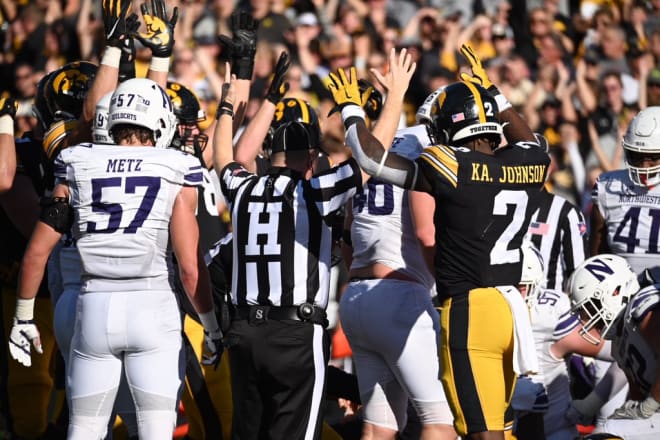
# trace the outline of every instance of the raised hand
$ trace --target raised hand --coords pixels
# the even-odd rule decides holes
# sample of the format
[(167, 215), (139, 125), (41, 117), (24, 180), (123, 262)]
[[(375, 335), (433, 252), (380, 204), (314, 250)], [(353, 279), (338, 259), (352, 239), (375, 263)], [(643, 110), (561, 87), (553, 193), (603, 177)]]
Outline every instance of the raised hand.
[(253, 18), (250, 13), (242, 10), (237, 10), (231, 15), (233, 37), (231, 38), (221, 34), (218, 38), (222, 47), (221, 52), (223, 59), (231, 60), (233, 71), (237, 78), (250, 80), (252, 76), (257, 43), (257, 29), (259, 25), (259, 21)]
[(31, 367), (31, 343), (39, 354), (43, 354), (39, 332), (33, 320), (19, 320), (14, 317), (13, 325), (10, 333), (9, 344), (9, 350), (13, 359), (27, 367)]
[(141, 4), (141, 11), (146, 27), (146, 33), (134, 33), (134, 37), (138, 39), (143, 45), (150, 48), (154, 56), (165, 58), (169, 58), (172, 53), (174, 45), (174, 28), (178, 19), (178, 7), (175, 7), (169, 20), (168, 19), (164, 0), (151, 0), (151, 13), (146, 3)]
[(360, 106), (362, 105), (362, 101), (358, 83), (357, 72), (355, 67), (350, 67), (350, 75), (348, 78), (342, 68), (338, 68), (337, 73), (330, 73), (331, 84), (327, 86), (332, 95), (339, 112), (347, 105), (355, 105)]
[(416, 68), (416, 63), (412, 61), (412, 58), (405, 48), (397, 54), (395, 49), (391, 49), (389, 56), (389, 71), (384, 75), (380, 73), (377, 69), (369, 69), (372, 74), (387, 92), (388, 100), (391, 95), (397, 99), (403, 99)]
[(273, 78), (269, 86), (265, 99), (276, 105), (285, 95), (289, 88), (289, 84), (285, 80), (285, 76), (290, 64), (290, 60), (288, 55), (284, 50), (280, 55), (274, 70)]
[(127, 15), (131, 8), (132, 0), (103, 0), (102, 5), (104, 29), (107, 46), (122, 48), (122, 40), (126, 38), (131, 31), (127, 26)]
[(465, 72), (460, 74), (460, 77), (463, 81), (470, 82), (480, 85), (490, 91), (494, 85), (489, 78), (484, 68), (480, 59), (471, 46), (466, 43), (461, 46), (460, 51), (470, 64), (472, 72), (472, 75)]
[(18, 102), (10, 96), (5, 96), (0, 98), (0, 116), (9, 115), (14, 120), (16, 113), (18, 109)]

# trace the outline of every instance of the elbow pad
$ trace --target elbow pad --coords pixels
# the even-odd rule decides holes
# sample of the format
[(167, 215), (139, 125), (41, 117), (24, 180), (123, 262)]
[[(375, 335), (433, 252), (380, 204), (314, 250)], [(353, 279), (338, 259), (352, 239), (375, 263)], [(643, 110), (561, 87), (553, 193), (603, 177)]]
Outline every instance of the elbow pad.
[(63, 234), (70, 231), (73, 223), (73, 211), (66, 198), (60, 197), (44, 197), (40, 199), (41, 211), (39, 219), (50, 226), (58, 232)]

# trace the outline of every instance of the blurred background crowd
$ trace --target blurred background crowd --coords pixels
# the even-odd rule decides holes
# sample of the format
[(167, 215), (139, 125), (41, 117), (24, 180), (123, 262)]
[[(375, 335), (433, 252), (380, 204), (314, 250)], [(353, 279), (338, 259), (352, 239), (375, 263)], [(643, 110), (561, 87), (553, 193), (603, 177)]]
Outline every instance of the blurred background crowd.
[[(321, 117), (325, 150), (342, 155), (344, 134), (339, 116), (326, 117), (333, 103), (324, 85), (329, 71), (354, 64), (362, 77), (369, 78), (369, 69), (384, 69), (390, 47), (409, 48), (418, 66), (407, 95), (407, 117), (400, 124), (414, 125), (415, 110), (433, 89), (456, 80), (460, 72), (468, 67), (457, 51), (462, 43), (469, 42), (487, 66), (488, 74), (535, 130), (547, 136), (553, 160), (552, 189), (589, 213), (589, 192), (598, 173), (623, 167), (622, 134), (634, 114), (649, 105), (660, 105), (660, 0), (196, 0), (170, 0), (167, 8), (179, 7), (180, 18), (176, 28), (171, 78), (194, 90), (210, 115), (219, 99), (224, 70), (217, 35), (231, 35), (230, 16), (237, 8), (249, 10), (260, 22), (254, 77), (246, 123), (260, 105), (279, 53), (286, 49), (294, 60), (288, 72), (289, 96), (303, 97), (315, 107)], [(72, 60), (99, 62), (104, 41), (101, 2), (90, 0), (0, 0), (0, 91), (20, 100), (16, 135), (29, 131), (36, 122), (30, 110), (39, 78)], [(152, 53), (137, 42), (137, 74), (144, 77)], [(134, 2), (133, 12), (139, 11), (139, 2)]]

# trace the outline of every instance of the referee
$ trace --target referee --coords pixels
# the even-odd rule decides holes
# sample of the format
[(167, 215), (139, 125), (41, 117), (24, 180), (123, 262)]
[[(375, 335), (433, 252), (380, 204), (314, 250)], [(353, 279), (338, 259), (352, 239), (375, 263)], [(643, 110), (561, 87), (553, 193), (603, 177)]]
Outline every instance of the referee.
[(546, 284), (547, 289), (563, 290), (563, 283), (580, 263), (586, 258), (587, 246), (586, 224), (582, 212), (575, 206), (561, 196), (550, 193), (544, 188), (541, 195), (538, 208), (533, 214), (528, 231), (528, 237), (543, 255)]
[(326, 313), (332, 240), (331, 229), (326, 219), (347, 202), (363, 184), (358, 164), (352, 159), (324, 172), (315, 174), (320, 146), (310, 132), (309, 124), (294, 122), (285, 123), (275, 131), (272, 142), (271, 167), (263, 177), (252, 174), (232, 159), (233, 80), (224, 91), (215, 133), (214, 165), (220, 176), (222, 190), (231, 213), (234, 239), (233, 250), (232, 299), (235, 309), (231, 327), (226, 337), (230, 360), (234, 412), (232, 438), (244, 440), (263, 438), (319, 439), (321, 431), (321, 409), (329, 351)]

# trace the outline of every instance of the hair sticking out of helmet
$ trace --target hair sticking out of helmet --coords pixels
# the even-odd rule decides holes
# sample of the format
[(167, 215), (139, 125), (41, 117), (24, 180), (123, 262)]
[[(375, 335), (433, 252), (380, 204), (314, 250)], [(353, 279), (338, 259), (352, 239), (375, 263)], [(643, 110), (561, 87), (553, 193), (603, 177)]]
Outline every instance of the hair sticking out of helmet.
[(81, 115), (84, 100), (92, 84), (98, 68), (95, 64), (84, 61), (76, 61), (67, 64), (52, 73), (49, 78), (44, 87), (44, 96), (48, 109), (54, 120), (63, 120), (78, 119)]
[(174, 116), (172, 104), (168, 95), (159, 85), (150, 79), (140, 78), (133, 78), (120, 84), (112, 95), (109, 110), (108, 130), (116, 143), (114, 128), (118, 126), (132, 126), (141, 127), (153, 132), (153, 137), (156, 148), (168, 148), (176, 131), (176, 117)]
[(543, 258), (539, 251), (530, 240), (524, 240), (521, 246), (522, 257), (522, 268), (521, 279), (519, 285), (525, 287), (525, 301), (530, 309), (534, 307), (545, 284), (544, 265)]
[(96, 104), (95, 116), (93, 124), (92, 134), (93, 142), (99, 144), (112, 144), (113, 140), (108, 130), (108, 122), (110, 103), (113, 92), (110, 92), (103, 96)]
[(652, 188), (660, 183), (660, 107), (648, 107), (637, 114), (630, 123), (622, 141), (626, 163), (631, 180), (637, 185)]
[(579, 333), (586, 340), (595, 345), (600, 343), (614, 322), (619, 313), (624, 310), (630, 299), (639, 289), (639, 284), (635, 273), (623, 257), (611, 254), (602, 254), (587, 259), (575, 269), (568, 281), (568, 292), (572, 305), (572, 310), (579, 315), (582, 326)]
[(497, 103), (487, 90), (480, 86), (469, 82), (457, 82), (449, 85), (440, 93), (431, 107), (431, 134), (435, 143), (448, 144), (455, 146), (461, 146), (474, 139), (487, 138), (493, 149), (497, 148), (502, 137), (503, 129), (498, 119)]

